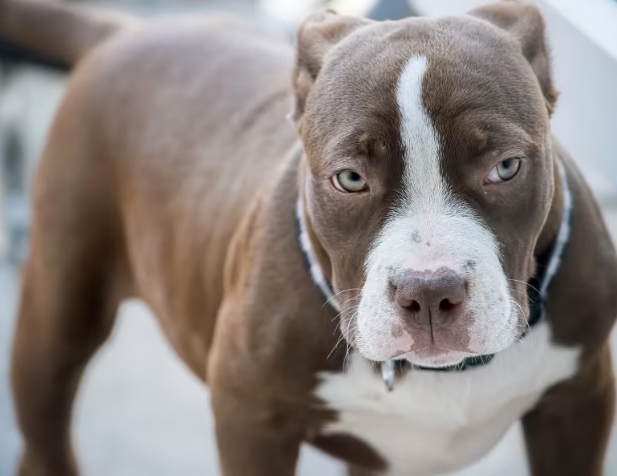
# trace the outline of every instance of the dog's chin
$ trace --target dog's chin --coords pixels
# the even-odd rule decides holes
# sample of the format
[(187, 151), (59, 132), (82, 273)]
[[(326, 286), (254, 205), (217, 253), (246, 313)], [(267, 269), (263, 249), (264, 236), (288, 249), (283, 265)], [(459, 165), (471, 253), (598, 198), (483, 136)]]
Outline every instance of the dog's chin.
[(475, 355), (470, 353), (453, 351), (438, 351), (440, 350), (431, 351), (423, 350), (425, 351), (410, 352), (398, 357), (399, 360), (405, 360), (412, 364), (412, 365), (427, 368), (432, 368), (436, 369), (455, 366), (461, 364), (465, 358)]
[(367, 349), (362, 349), (356, 347), (356, 350), (365, 358), (377, 362), (382, 362), (390, 360), (402, 361), (406, 361), (415, 366), (438, 369), (455, 366), (463, 362), (466, 358), (479, 355), (475, 353), (440, 349), (438, 348), (427, 348), (419, 350), (408, 351), (400, 354), (367, 352)]
[(401, 347), (400, 342), (391, 346), (381, 347), (359, 346), (352, 344), (352, 347), (366, 359), (376, 362), (382, 362), (390, 360), (402, 361), (406, 361), (416, 367), (431, 368), (437, 369), (451, 367), (461, 364), (468, 358), (476, 358), (484, 356), (491, 356), (507, 350), (519, 340), (515, 335), (510, 338), (504, 338), (498, 343), (494, 342), (489, 346), (482, 346), (476, 349), (454, 349), (455, 344), (450, 345), (446, 342), (444, 348), (434, 344), (418, 348), (418, 346), (411, 345), (407, 345), (408, 351), (399, 352), (393, 351), (393, 348)]

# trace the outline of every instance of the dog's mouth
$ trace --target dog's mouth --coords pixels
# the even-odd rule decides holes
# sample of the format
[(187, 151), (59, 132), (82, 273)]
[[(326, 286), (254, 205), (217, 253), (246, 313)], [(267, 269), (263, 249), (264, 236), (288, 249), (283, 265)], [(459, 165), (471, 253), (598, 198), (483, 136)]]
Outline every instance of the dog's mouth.
[(474, 350), (465, 345), (459, 345), (455, 342), (441, 340), (437, 343), (413, 342), (413, 337), (409, 337), (411, 344), (403, 348), (400, 347), (400, 340), (393, 340), (390, 344), (383, 342), (384, 347), (397, 350), (376, 353), (363, 341), (363, 337), (355, 333), (348, 341), (354, 349), (367, 359), (376, 362), (382, 362), (390, 360), (407, 362), (415, 367), (432, 368), (436, 369), (461, 365), (470, 359), (479, 360), (485, 359), (489, 362), (495, 354), (505, 351), (520, 339), (519, 336), (506, 343), (500, 343), (499, 347), (492, 346), (485, 349)]
[(468, 359), (490, 359), (493, 355), (509, 348), (521, 338), (522, 325), (517, 311), (519, 307), (510, 307), (502, 320), (491, 314), (494, 319), (489, 319), (485, 315), (472, 313), (449, 326), (437, 327), (432, 329), (403, 327), (397, 314), (393, 312), (385, 312), (378, 319), (378, 313), (371, 315), (358, 309), (349, 309), (343, 313), (349, 317), (345, 320), (341, 320), (340, 328), (344, 337), (349, 344), (364, 357), (375, 362), (394, 360), (406, 361), (415, 366), (430, 368), (452, 367), (463, 363)]
[[(427, 343), (418, 340), (414, 342), (406, 349), (394, 351), (382, 360), (406, 361), (415, 366), (430, 368), (436, 368), (453, 367), (463, 363), (467, 358), (482, 358), (485, 354), (473, 351), (464, 345), (460, 345), (460, 341), (451, 342), (447, 340), (442, 339), (438, 342), (431, 342)], [(361, 344), (357, 346), (359, 353), (364, 354)], [(366, 355), (367, 359), (372, 356)]]
[(428, 368), (434, 368), (436, 369), (448, 367), (454, 367), (463, 363), (467, 359), (471, 357), (482, 357), (482, 355), (477, 353), (471, 352), (460, 351), (434, 346), (430, 346), (417, 349), (395, 355), (389, 360), (406, 361), (414, 366)]

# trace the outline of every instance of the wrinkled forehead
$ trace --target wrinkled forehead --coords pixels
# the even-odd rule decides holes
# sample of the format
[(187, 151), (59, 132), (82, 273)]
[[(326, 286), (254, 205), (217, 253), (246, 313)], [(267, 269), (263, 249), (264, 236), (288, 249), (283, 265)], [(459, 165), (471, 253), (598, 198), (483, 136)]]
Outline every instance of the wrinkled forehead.
[(518, 45), (503, 32), (486, 22), (470, 17), (451, 17), (439, 19), (414, 18), (396, 22), (381, 22), (362, 29), (345, 40), (333, 50), (318, 77), (307, 103), (307, 117), (305, 135), (306, 145), (317, 147), (327, 155), (330, 148), (355, 147), (344, 138), (364, 133), (382, 143), (391, 144), (398, 139), (401, 129), (401, 102), (418, 97), (422, 108), (440, 135), (440, 141), (456, 142), (456, 146), (471, 155), (479, 149), (513, 147), (523, 149), (543, 140), (549, 124), (543, 97), (531, 68), (521, 53)]

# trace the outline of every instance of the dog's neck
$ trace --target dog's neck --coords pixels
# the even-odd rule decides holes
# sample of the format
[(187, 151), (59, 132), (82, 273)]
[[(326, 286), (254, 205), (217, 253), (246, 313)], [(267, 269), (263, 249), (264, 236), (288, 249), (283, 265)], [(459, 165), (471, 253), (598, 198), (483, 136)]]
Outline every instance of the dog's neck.
[(561, 223), (563, 218), (564, 202), (565, 198), (564, 183), (561, 173), (562, 164), (560, 158), (555, 154), (553, 154), (553, 179), (554, 187), (551, 199), (550, 208), (545, 221), (534, 248), (534, 256), (539, 256), (548, 251), (556, 238)]
[[(327, 300), (327, 303), (338, 312), (341, 312), (342, 308), (336, 297), (332, 285), (331, 269), (330, 262), (325, 251), (321, 246), (316, 246), (319, 242), (316, 237), (308, 219), (305, 207), (305, 201), (300, 194), (296, 203), (296, 219), (298, 239), (304, 258), (312, 280), (317, 286)], [(326, 262), (329, 266), (323, 266)]]
[(307, 200), (305, 195), (307, 175), (309, 173), (307, 169), (306, 156), (300, 160), (297, 179), (298, 197), (295, 210), (298, 238), (309, 272), (313, 281), (327, 298), (330, 305), (339, 313), (342, 309), (339, 302), (334, 295), (334, 291), (332, 285), (333, 280), (332, 269), (332, 264), (329, 256), (316, 235), (308, 214), (307, 205)]

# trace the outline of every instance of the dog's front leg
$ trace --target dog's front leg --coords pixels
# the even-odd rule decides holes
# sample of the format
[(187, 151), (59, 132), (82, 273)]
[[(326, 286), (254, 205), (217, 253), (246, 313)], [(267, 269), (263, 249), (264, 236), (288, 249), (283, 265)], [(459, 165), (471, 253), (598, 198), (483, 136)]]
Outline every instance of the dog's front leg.
[(276, 351), (262, 349), (259, 339), (250, 339), (257, 332), (251, 327), (257, 319), (245, 318), (249, 313), (232, 302), (229, 306), (225, 306), (219, 318), (215, 341), (210, 357), (207, 374), (210, 388), (212, 409), (214, 414), (221, 476), (294, 476), (301, 441), (304, 436), (302, 421), (292, 402), (296, 401), (279, 373), (274, 370), (278, 357)]
[[(254, 405), (247, 405), (248, 401), (239, 401), (234, 397), (213, 389), (212, 400), (216, 423), (216, 436), (222, 476), (294, 476), (301, 439), (299, 432), (293, 430), (285, 420), (285, 416), (272, 409), (272, 411), (261, 409)], [(246, 396), (254, 402), (259, 399), (258, 395)]]
[(597, 356), (586, 362), (575, 378), (550, 390), (535, 409), (524, 417), (523, 424), (532, 475), (537, 476), (602, 476), (605, 452), (612, 425), (615, 400), (614, 380), (609, 349), (607, 345)]

